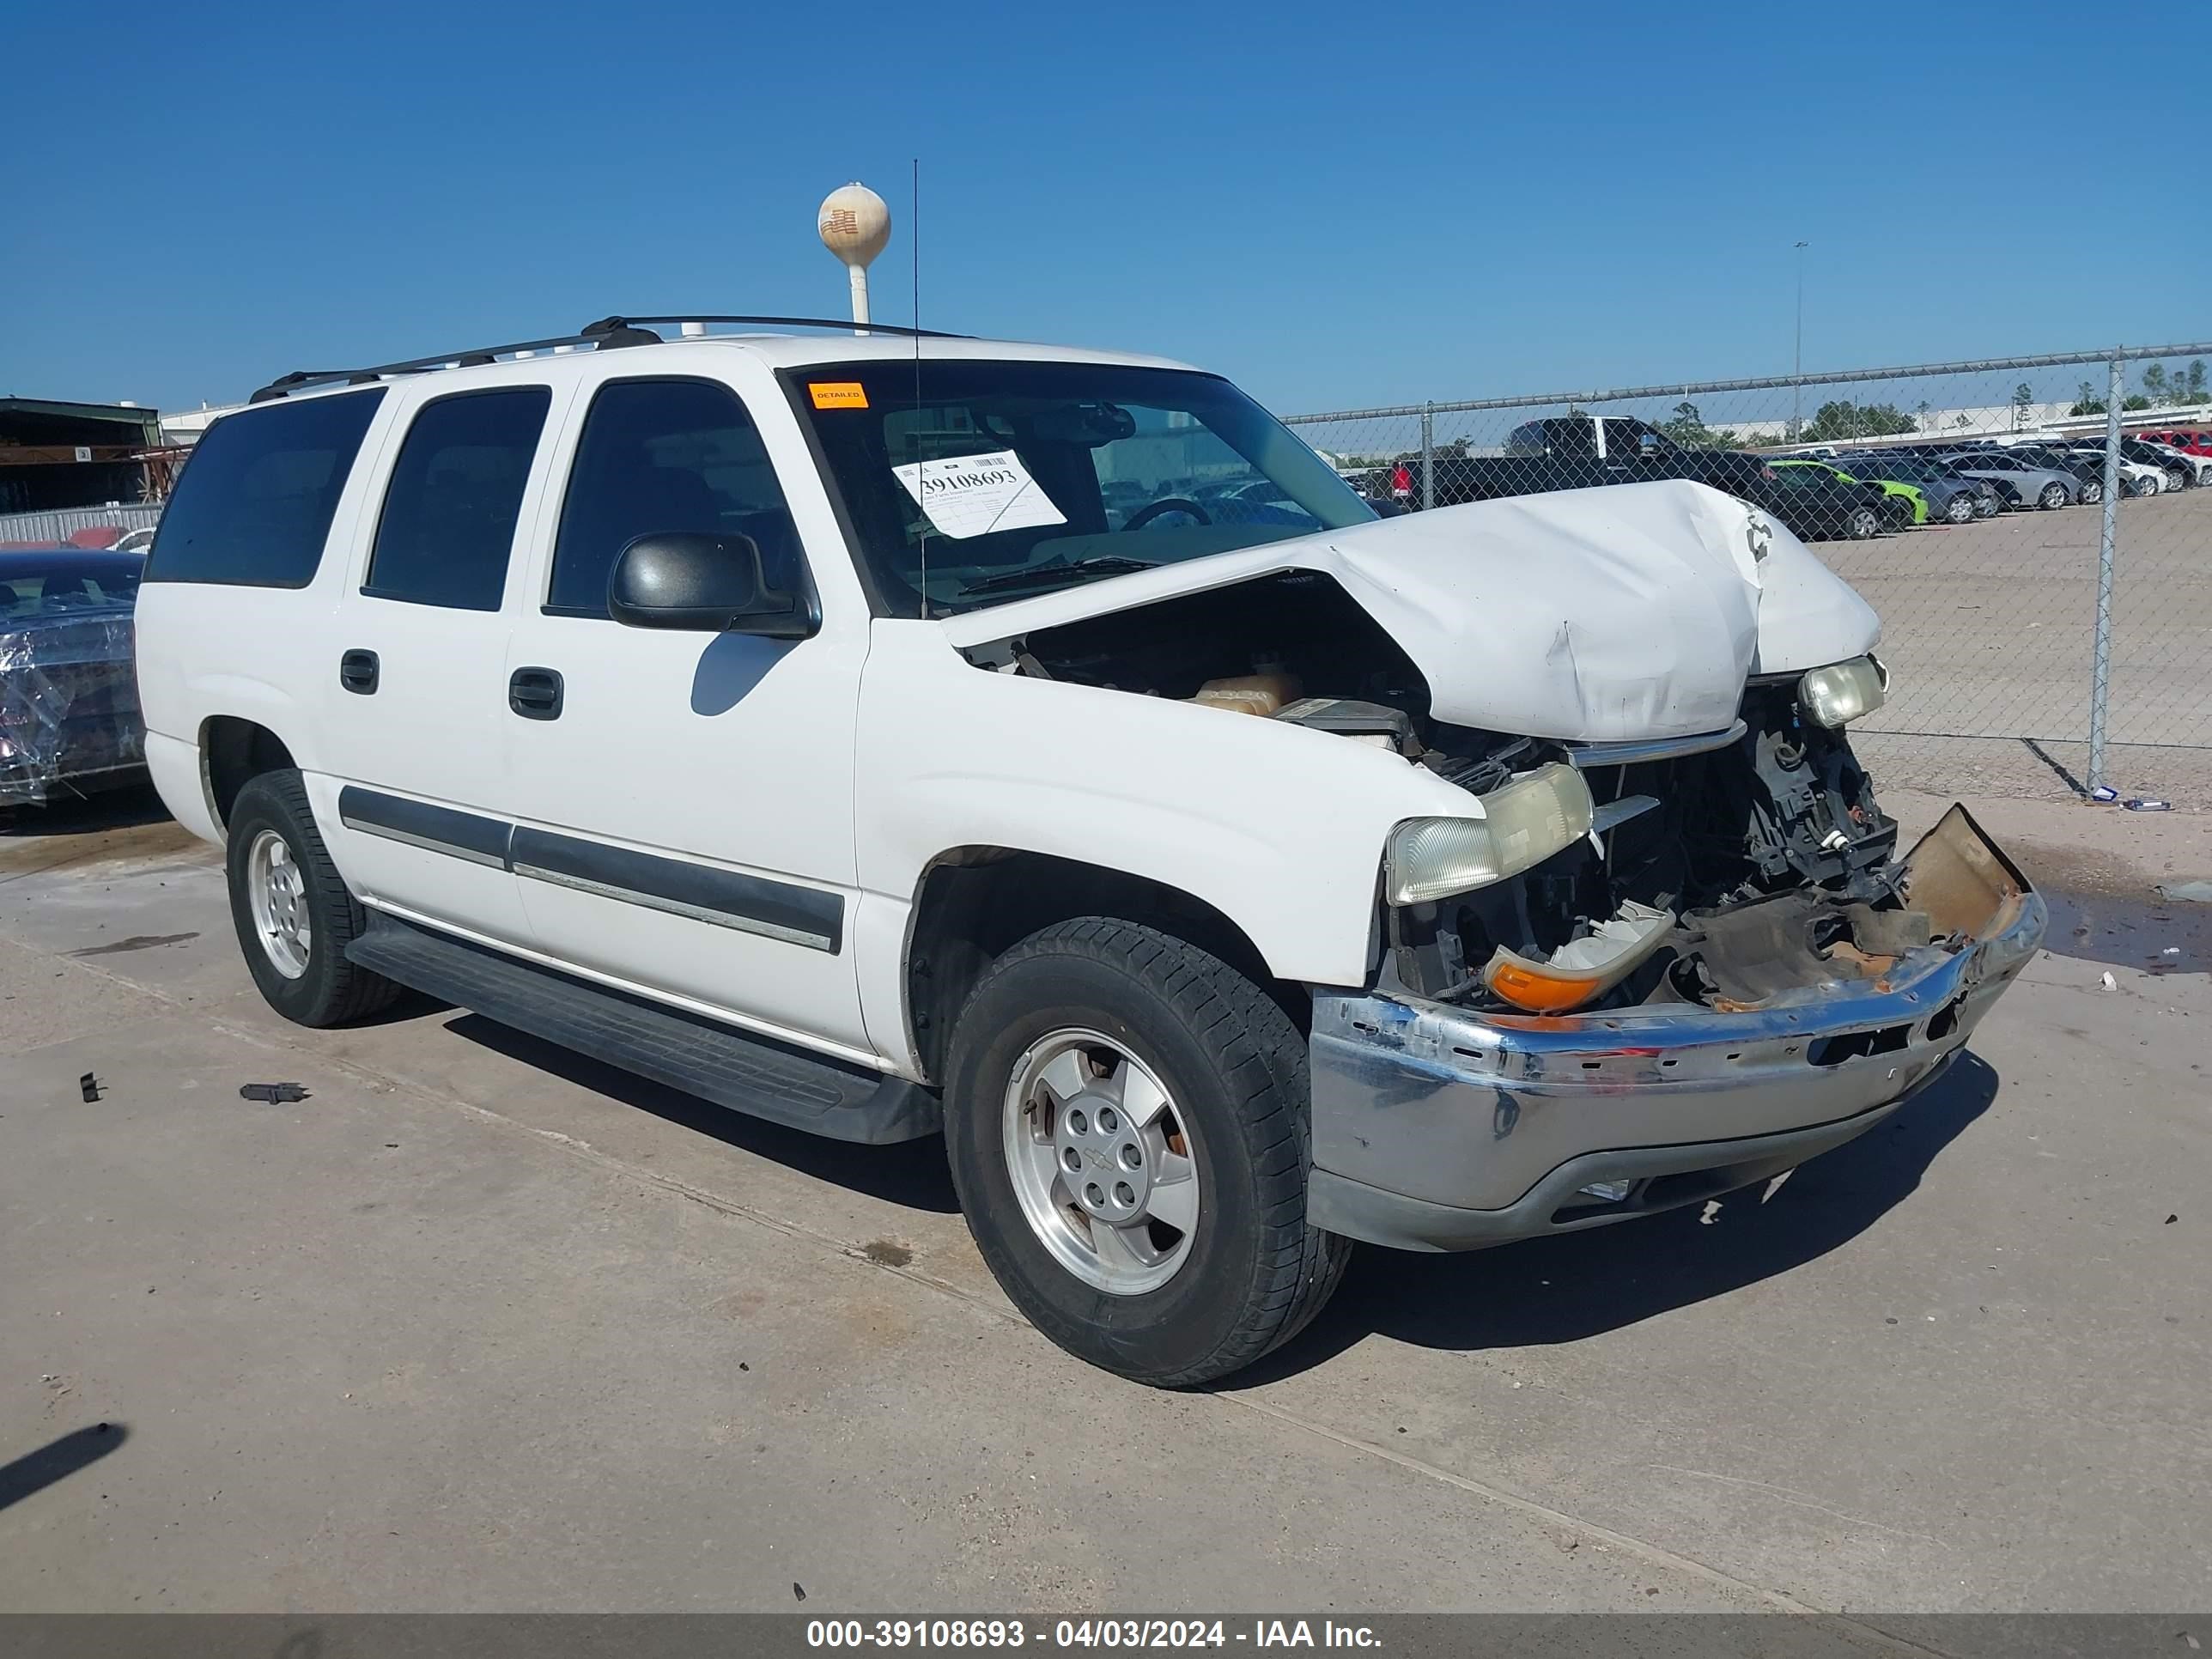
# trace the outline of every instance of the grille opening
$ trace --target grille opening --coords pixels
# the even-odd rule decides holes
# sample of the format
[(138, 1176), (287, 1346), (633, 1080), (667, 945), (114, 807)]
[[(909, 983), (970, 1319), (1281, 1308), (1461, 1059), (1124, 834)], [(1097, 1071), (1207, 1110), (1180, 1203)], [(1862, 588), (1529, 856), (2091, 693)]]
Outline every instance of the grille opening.
[(1903, 1024), (1872, 1030), (1842, 1034), (1814, 1039), (1808, 1047), (1806, 1057), (1812, 1065), (1825, 1066), (1836, 1066), (1852, 1058), (1899, 1052), (1908, 1045), (1911, 1025)]
[(1929, 1041), (1940, 1041), (1957, 1028), (1960, 1002), (1955, 1000), (1944, 1006), (1930, 1018), (1926, 1030)]

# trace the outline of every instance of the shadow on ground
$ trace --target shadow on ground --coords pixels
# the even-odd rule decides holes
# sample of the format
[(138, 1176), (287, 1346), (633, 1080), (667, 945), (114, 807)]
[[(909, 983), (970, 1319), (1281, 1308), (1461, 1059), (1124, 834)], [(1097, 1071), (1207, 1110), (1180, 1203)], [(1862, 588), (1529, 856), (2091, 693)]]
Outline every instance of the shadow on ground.
[(447, 1029), (471, 1042), (740, 1150), (774, 1161), (803, 1175), (890, 1203), (933, 1213), (956, 1214), (959, 1208), (947, 1168), (944, 1143), (939, 1136), (886, 1146), (871, 1146), (832, 1140), (723, 1108), (477, 1016), (464, 1012), (447, 1023)]
[(121, 1424), (104, 1422), (70, 1431), (31, 1452), (0, 1466), (0, 1510), (5, 1509), (68, 1477), (113, 1452), (129, 1437), (129, 1431)]
[(57, 836), (104, 833), (167, 821), (170, 816), (150, 783), (143, 783), (86, 796), (57, 795), (45, 805), (0, 807), (0, 836)]
[[(1261, 1384), (1322, 1363), (1372, 1334), (1437, 1350), (1464, 1351), (1567, 1343), (1626, 1327), (1788, 1272), (1832, 1251), (1865, 1231), (1917, 1188), (1923, 1171), (1993, 1102), (2000, 1079), (1988, 1063), (1969, 1053), (1896, 1116), (1858, 1139), (1799, 1167), (1768, 1203), (1757, 1186), (1725, 1197), (1710, 1224), (1697, 1205), (1621, 1224), (1463, 1255), (1419, 1255), (1368, 1247), (1356, 1253), (1344, 1285), (1313, 1328), (1227, 1386)], [(459, 1014), (447, 1029), (478, 1045), (806, 1176), (898, 1205), (942, 1215), (958, 1212), (939, 1138), (876, 1148), (835, 1142), (729, 1111), (471, 1014)]]
[(1970, 1054), (1883, 1126), (1798, 1168), (1766, 1204), (1758, 1186), (1726, 1196), (1710, 1225), (1698, 1205), (1612, 1226), (1462, 1255), (1419, 1255), (1365, 1247), (1356, 1253), (1343, 1285), (1314, 1325), (1284, 1348), (1224, 1385), (1227, 1389), (1260, 1384), (1316, 1366), (1374, 1333), (1423, 1347), (1460, 1352), (1568, 1343), (1613, 1330), (1790, 1272), (1861, 1235), (1916, 1189), (1924, 1169), (1992, 1103), (2000, 1080), (1989, 1064)]

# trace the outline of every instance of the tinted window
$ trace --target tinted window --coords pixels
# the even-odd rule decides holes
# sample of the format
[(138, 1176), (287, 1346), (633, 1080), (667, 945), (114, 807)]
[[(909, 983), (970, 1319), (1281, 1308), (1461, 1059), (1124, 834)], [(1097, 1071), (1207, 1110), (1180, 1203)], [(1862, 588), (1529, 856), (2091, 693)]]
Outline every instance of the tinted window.
[(233, 415), (214, 423), (195, 447), (161, 521), (144, 579), (297, 588), (313, 580), (337, 501), (383, 390), (379, 390), (284, 402)]
[(500, 608), (521, 497), (551, 398), (545, 387), (519, 387), (455, 395), (424, 405), (409, 428), (386, 492), (363, 592), (378, 597), (450, 607), (490, 611)]
[(804, 586), (797, 536), (771, 461), (744, 406), (730, 390), (714, 383), (685, 380), (629, 380), (605, 385), (591, 404), (571, 471), (556, 540), (547, 610), (568, 614), (605, 617), (611, 568), (623, 547), (641, 535), (670, 532), (750, 536), (760, 549), (764, 578), (775, 588)]

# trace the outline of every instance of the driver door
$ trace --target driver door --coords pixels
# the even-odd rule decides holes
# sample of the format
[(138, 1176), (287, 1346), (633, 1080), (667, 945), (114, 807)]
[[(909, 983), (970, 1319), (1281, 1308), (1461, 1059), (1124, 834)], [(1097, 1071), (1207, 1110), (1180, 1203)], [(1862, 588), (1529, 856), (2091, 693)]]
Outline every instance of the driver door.
[(514, 699), (504, 720), (517, 823), (514, 865), (537, 950), (562, 965), (757, 1030), (870, 1062), (848, 936), (855, 890), (853, 815), (854, 714), (867, 636), (866, 616), (833, 603), (816, 635), (798, 641), (623, 627), (607, 615), (608, 579), (617, 553), (636, 536), (668, 531), (751, 537), (774, 586), (813, 586), (776, 470), (746, 398), (720, 380), (608, 374), (583, 388), (565, 437), (565, 481), (540, 519), (534, 590), (511, 633), (506, 669)]

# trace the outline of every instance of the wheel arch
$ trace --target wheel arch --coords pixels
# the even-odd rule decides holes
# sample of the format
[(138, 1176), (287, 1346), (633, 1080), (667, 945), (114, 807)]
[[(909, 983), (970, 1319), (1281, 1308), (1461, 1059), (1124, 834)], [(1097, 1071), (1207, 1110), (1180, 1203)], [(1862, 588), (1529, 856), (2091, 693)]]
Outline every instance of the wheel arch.
[(230, 814), (240, 793), (252, 778), (270, 772), (297, 767), (291, 747), (272, 729), (249, 717), (222, 714), (206, 717), (200, 726), (198, 740), (203, 788), (215, 825), (227, 831)]
[(1310, 1000), (1304, 986), (1275, 977), (1257, 944), (1231, 917), (1207, 901), (1164, 882), (1064, 857), (1000, 846), (974, 845), (946, 849), (924, 868), (909, 914), (902, 962), (905, 1035), (926, 1082), (942, 1082), (953, 1024), (974, 987), (991, 962), (1016, 943), (1042, 927), (1081, 916), (1106, 916), (1152, 927), (1212, 953), (1249, 978), (1283, 1008), (1302, 1033), (1310, 1028)]

